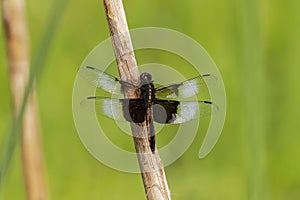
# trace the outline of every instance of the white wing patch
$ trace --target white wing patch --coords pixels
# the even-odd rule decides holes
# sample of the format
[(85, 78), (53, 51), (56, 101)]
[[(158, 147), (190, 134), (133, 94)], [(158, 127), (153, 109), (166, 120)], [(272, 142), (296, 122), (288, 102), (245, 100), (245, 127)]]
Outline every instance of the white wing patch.
[(109, 99), (104, 99), (103, 101), (103, 105), (102, 110), (103, 108), (103, 114), (111, 118), (114, 118), (116, 116), (118, 112), (116, 108), (114, 108), (114, 107), (111, 100)]
[(96, 113), (97, 114), (103, 115), (110, 118), (121, 121), (125, 121), (125, 119), (123, 115), (123, 106), (122, 102), (118, 99), (102, 97), (93, 97), (93, 96), (87, 98), (81, 102), (81, 105), (86, 109)]
[(188, 102), (181, 102), (180, 105), (180, 110), (178, 114), (177, 112), (176, 120), (173, 122), (174, 124), (183, 123), (187, 121), (193, 120), (193, 119), (197, 118), (197, 113), (199, 113), (199, 106), (197, 101), (192, 101)]
[(121, 92), (120, 85), (118, 82), (118, 81), (119, 80), (112, 76), (107, 74), (101, 70), (93, 67), (88, 66), (84, 66), (79, 69), (79, 75), (87, 81), (87, 82), (96, 87), (99, 88), (103, 89), (105, 91), (115, 94)]
[(116, 85), (116, 80), (113, 80), (112, 77), (109, 76), (103, 73), (101, 74), (99, 74), (98, 82), (97, 87), (99, 87), (106, 91), (110, 92), (111, 93), (115, 93), (117, 88)]
[(215, 76), (211, 74), (203, 74), (205, 75), (198, 76), (192, 79), (179, 83), (171, 85), (165, 87), (157, 88), (157, 96), (158, 98), (167, 99), (177, 99), (175, 98), (183, 99), (191, 97), (196, 95), (202, 92), (208, 91), (208, 88), (212, 87), (216, 82), (217, 80)]
[(184, 82), (182, 86), (182, 97), (185, 98), (191, 97), (199, 93), (200, 91), (199, 92), (199, 87), (197, 79), (194, 79), (187, 82)]

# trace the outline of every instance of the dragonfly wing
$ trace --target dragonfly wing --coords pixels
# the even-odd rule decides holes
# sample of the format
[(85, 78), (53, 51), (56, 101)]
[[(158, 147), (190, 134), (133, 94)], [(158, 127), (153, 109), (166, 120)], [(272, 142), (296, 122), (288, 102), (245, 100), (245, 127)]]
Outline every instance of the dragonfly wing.
[(90, 96), (92, 97), (88, 97), (81, 102), (82, 107), (86, 108), (86, 109), (94, 112), (98, 115), (103, 115), (112, 119), (120, 121), (127, 121), (137, 123), (141, 123), (145, 121), (145, 117), (146, 111), (144, 106), (144, 102), (140, 99), (123, 99), (109, 98), (98, 96)]
[(167, 100), (163, 100), (160, 99), (156, 100), (153, 106), (154, 120), (159, 123), (174, 124), (178, 124), (190, 121), (199, 117), (205, 117), (210, 115), (218, 110), (218, 108), (216, 105), (209, 101), (185, 101)]
[(88, 97), (82, 101), (81, 102), (81, 106), (86, 109), (95, 113), (98, 115), (103, 115), (112, 119), (116, 120), (125, 121), (125, 119), (123, 115), (123, 105), (121, 100), (119, 99), (108, 98), (96, 96), (91, 96), (89, 97)]
[(176, 118), (176, 114), (178, 109), (179, 103), (180, 105), (179, 101), (168, 100), (164, 100), (156, 99), (152, 107), (153, 111), (153, 117), (156, 122), (164, 124), (166, 123), (170, 123), (174, 122)]
[(120, 94), (122, 91), (122, 86), (125, 86), (133, 88), (138, 88), (132, 84), (128, 83), (129, 82), (122, 81), (115, 77), (106, 73), (100, 69), (89, 66), (84, 66), (79, 69), (79, 75), (95, 87), (100, 88), (107, 92), (114, 94)]
[(161, 87), (156, 89), (156, 97), (162, 99), (186, 98), (192, 97), (193, 96), (205, 90), (207, 90), (207, 86), (209, 87), (215, 83), (217, 79), (214, 75), (210, 74), (205, 74), (180, 83), (170, 85), (165, 87)]

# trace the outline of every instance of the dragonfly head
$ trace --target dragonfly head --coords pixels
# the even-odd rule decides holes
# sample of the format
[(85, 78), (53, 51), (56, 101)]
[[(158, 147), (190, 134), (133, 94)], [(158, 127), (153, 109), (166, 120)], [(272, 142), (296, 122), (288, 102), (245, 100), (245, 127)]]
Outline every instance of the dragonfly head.
[(145, 72), (140, 75), (140, 80), (142, 84), (146, 84), (151, 83), (152, 79), (152, 75), (149, 73)]

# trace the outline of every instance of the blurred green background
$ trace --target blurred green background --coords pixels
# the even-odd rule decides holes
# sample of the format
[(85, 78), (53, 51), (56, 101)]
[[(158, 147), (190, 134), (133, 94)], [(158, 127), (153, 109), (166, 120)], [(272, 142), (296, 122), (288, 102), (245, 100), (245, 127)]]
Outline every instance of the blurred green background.
[[(124, 4), (130, 28), (153, 26), (170, 28), (184, 33), (198, 41), (209, 53), (219, 68), (223, 78), (227, 93), (227, 116), (223, 132), (219, 141), (210, 155), (201, 161), (197, 156), (204, 134), (198, 136), (184, 156), (170, 166), (166, 167), (167, 178), (173, 199), (188, 199), (233, 200), (254, 199), (295, 200), (300, 198), (300, 175), (299, 142), (300, 96), (299, 92), (300, 54), (300, 0), (264, 0), (260, 1), (236, 0), (185, 1), (159, 0), (148, 1), (126, 0)], [(73, 82), (78, 68), (85, 57), (95, 46), (109, 36), (102, 1), (69, 1), (51, 44), (43, 72), (38, 78), (37, 84), (44, 153), (48, 173), (47, 177), (51, 198), (56, 200), (107, 199), (145, 199), (144, 189), (140, 175), (122, 173), (104, 166), (90, 155), (80, 141), (75, 128), (72, 115), (72, 94)], [(37, 47), (42, 37), (53, 1), (28, 0), (26, 3), (32, 55), (37, 55)], [(0, 89), (1, 93), (0, 116), (0, 139), (6, 134), (12, 119), (4, 36), (2, 25), (0, 41)], [(4, 200), (26, 199), (20, 159), (19, 146), (15, 151), (5, 183)], [(167, 65), (177, 64), (165, 55), (149, 51), (137, 53), (139, 63), (166, 61)], [(167, 136), (161, 142), (169, 140)]]

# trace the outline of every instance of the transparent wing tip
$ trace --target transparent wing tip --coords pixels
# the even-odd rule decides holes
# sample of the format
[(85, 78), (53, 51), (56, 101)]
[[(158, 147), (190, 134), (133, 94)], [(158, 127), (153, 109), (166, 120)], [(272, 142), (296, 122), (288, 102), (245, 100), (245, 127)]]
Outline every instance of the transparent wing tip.
[[(204, 100), (205, 101), (201, 101), (207, 106), (205, 106), (204, 111), (209, 112), (205, 114), (203, 115), (211, 115), (216, 113), (220, 110), (219, 109), (218, 105), (210, 101)], [(208, 107), (207, 105), (209, 105), (209, 109)]]
[(219, 110), (219, 109), (218, 105), (210, 101), (203, 101), (206, 103), (211, 105), (211, 114), (214, 114), (218, 112)]
[(93, 103), (95, 102), (90, 100), (94, 100), (97, 98), (94, 96), (90, 96), (88, 97), (87, 97), (80, 102), (80, 106), (85, 109), (88, 110), (92, 111), (94, 110), (93, 108), (94, 104)]
[(215, 75), (208, 73), (207, 74), (203, 74), (202, 76), (205, 81), (205, 82), (209, 88), (210, 87), (213, 86), (217, 83), (218, 79)]

